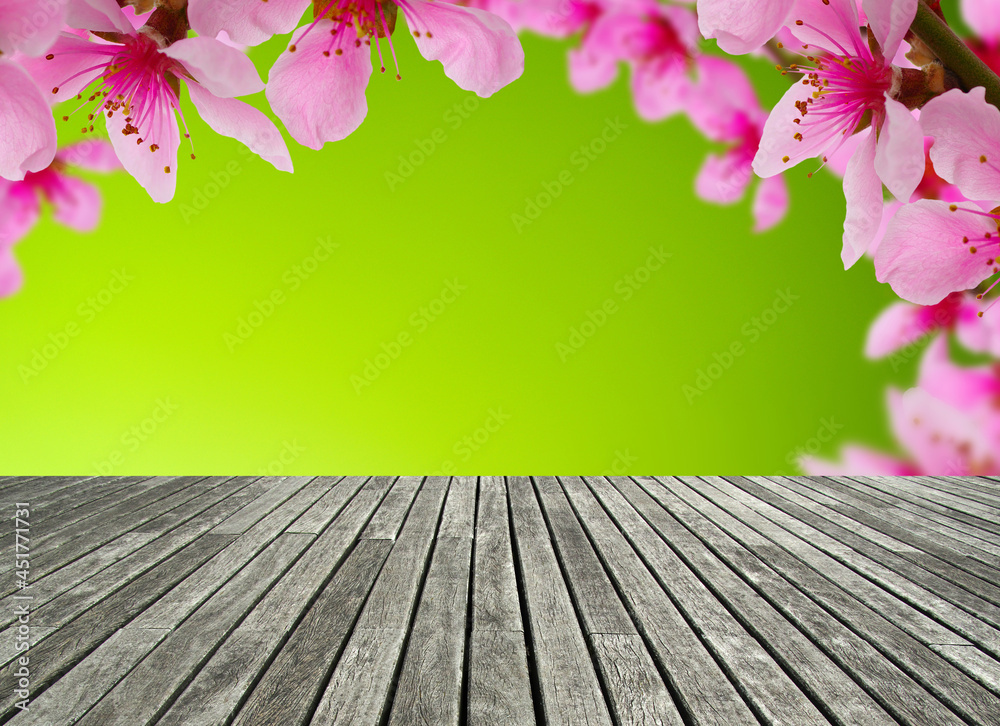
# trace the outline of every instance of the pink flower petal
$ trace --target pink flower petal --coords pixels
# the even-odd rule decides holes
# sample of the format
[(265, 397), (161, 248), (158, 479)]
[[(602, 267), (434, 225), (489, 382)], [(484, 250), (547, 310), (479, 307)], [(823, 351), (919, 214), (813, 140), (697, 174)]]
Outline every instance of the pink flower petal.
[(34, 0), (0, 0), (0, 52), (8, 55), (18, 52), (31, 56), (39, 56), (47, 51), (58, 36), (65, 22), (65, 10), (63, 3), (55, 2), (41, 4)]
[(984, 438), (977, 423), (974, 419), (932, 396), (921, 388), (913, 388), (902, 394), (895, 390), (891, 391), (889, 407), (893, 430), (897, 438), (911, 454), (922, 473), (930, 475), (967, 475), (972, 473), (972, 464), (989, 456), (989, 444)]
[(0, 251), (7, 249), (25, 237), (37, 223), (40, 213), (40, 201), (37, 193), (30, 184), (19, 182), (10, 182), (0, 179)]
[(486, 11), (432, 0), (406, 0), (400, 4), (421, 55), (428, 60), (440, 60), (446, 74), (462, 89), (472, 91), (482, 97), (488, 97), (522, 75), (524, 67), (524, 53), (517, 35), (506, 21)]
[(243, 102), (234, 99), (218, 98), (196, 83), (188, 82), (189, 96), (205, 122), (218, 133), (241, 141), (252, 151), (282, 171), (293, 172), (293, 165), (289, 152), (281, 134), (272, 122), (259, 110)]
[[(902, 208), (895, 216), (875, 255), (876, 278), (881, 282), (887, 282), (900, 297), (921, 305), (935, 304), (952, 292), (971, 289), (992, 274), (992, 265), (986, 265), (996, 252), (990, 248), (978, 249), (975, 242), (963, 243), (963, 237), (974, 240), (988, 233), (996, 237), (997, 229), (992, 220), (975, 214), (951, 211), (949, 203), (933, 200), (920, 200)], [(956, 205), (958, 209), (975, 209), (975, 205), (965, 203)]]
[(40, 171), (50, 165), (56, 150), (56, 130), (51, 110), (41, 92), (26, 72), (14, 63), (0, 57), (0, 161), (0, 176), (12, 180), (22, 180), (27, 172)]
[(868, 249), (877, 235), (883, 212), (882, 184), (875, 170), (876, 146), (875, 134), (870, 132), (848, 164), (843, 184), (846, 201), (846, 213), (844, 225), (842, 260), (846, 269), (850, 268)]
[(647, 61), (633, 64), (631, 82), (633, 97), (638, 115), (646, 121), (657, 122), (683, 111), (694, 87), (694, 83), (688, 76), (682, 59), (673, 57), (657, 57)]
[(795, 104), (811, 97), (814, 90), (811, 86), (795, 83), (787, 90), (771, 112), (764, 126), (760, 145), (753, 162), (753, 167), (758, 176), (769, 177), (781, 173), (806, 159), (815, 157), (822, 153), (831, 143), (831, 137), (813, 133), (806, 135), (801, 141), (794, 138), (800, 131), (800, 125), (793, 122), (802, 119), (802, 115)]
[(885, 57), (891, 61), (896, 54), (916, 14), (918, 0), (864, 0), (863, 6), (868, 22)]
[(892, 194), (901, 202), (908, 202), (925, 174), (926, 162), (924, 147), (924, 133), (919, 123), (904, 105), (886, 96), (886, 119), (878, 135), (874, 165), (879, 177)]
[(605, 54), (601, 50), (584, 41), (579, 47), (571, 49), (568, 54), (570, 83), (573, 89), (579, 93), (590, 93), (605, 88), (613, 82), (617, 76), (619, 63), (616, 59)]
[(859, 32), (860, 24), (855, 0), (801, 0), (796, 3), (790, 14), (788, 28), (801, 43), (827, 50), (839, 55), (852, 56), (866, 55), (868, 51), (864, 45)]
[[(176, 188), (178, 151), (180, 142), (180, 135), (176, 115), (172, 113), (152, 114), (139, 130), (139, 136), (144, 142), (138, 145), (136, 134), (124, 135), (125, 113), (116, 113), (106, 120), (108, 133), (117, 155), (124, 167), (146, 190), (155, 202), (166, 203), (173, 199)], [(150, 152), (154, 143), (159, 148), (154, 152)]]
[(777, 176), (761, 180), (757, 187), (754, 197), (752, 208), (752, 212), (755, 222), (754, 233), (762, 233), (772, 228), (781, 222), (786, 215), (789, 207), (789, 197), (786, 183), (783, 177)]
[(134, 31), (133, 26), (126, 15), (115, 0), (68, 0), (66, 11), (66, 24), (73, 28), (85, 29), (90, 31), (115, 32), (129, 34)]
[(918, 386), (930, 395), (960, 411), (971, 413), (1000, 394), (1000, 381), (990, 367), (968, 368), (957, 366), (950, 359), (947, 339), (942, 336), (932, 342), (921, 359)]
[(102, 200), (98, 189), (91, 184), (71, 176), (60, 175), (58, 188), (50, 191), (50, 200), (54, 208), (54, 218), (63, 225), (80, 232), (90, 232), (97, 228), (101, 214)]
[(221, 98), (230, 98), (253, 94), (265, 89), (252, 61), (242, 52), (214, 38), (202, 36), (187, 38), (174, 43), (163, 50), (164, 54), (181, 62), (194, 78), (199, 83), (212, 94)]
[(962, 346), (973, 352), (984, 353), (1000, 359), (1000, 315), (996, 315), (1000, 308), (996, 308), (980, 317), (976, 313), (986, 306), (977, 304), (974, 300), (960, 309), (955, 325), (955, 331), (956, 337)]
[(934, 332), (936, 328), (929, 328), (923, 324), (920, 313), (923, 308), (907, 302), (900, 301), (892, 304), (879, 315), (869, 329), (864, 352), (869, 359), (879, 359), (891, 354), (897, 350)]
[(696, 194), (701, 199), (719, 204), (731, 204), (742, 198), (752, 175), (752, 171), (743, 156), (737, 153), (730, 152), (721, 155), (713, 154), (707, 157), (696, 178), (695, 185)]
[(363, 44), (355, 46), (356, 34), (350, 25), (341, 30), (340, 55), (332, 51), (328, 58), (322, 54), (331, 49), (330, 31), (335, 24), (325, 20), (317, 23), (314, 29), (302, 40), (306, 28), (301, 29), (293, 38), (297, 48), (295, 52), (283, 52), (271, 69), (266, 94), (272, 108), (291, 134), (300, 144), (317, 150), (322, 148), (325, 142), (341, 140), (354, 131), (368, 114), (365, 92), (372, 70), (370, 48)]
[(122, 165), (117, 156), (112, 145), (104, 139), (91, 138), (65, 147), (59, 150), (56, 155), (57, 160), (70, 166), (90, 171), (106, 173), (122, 169)]
[(712, 141), (733, 141), (741, 138), (747, 131), (749, 125), (765, 117), (748, 76), (742, 67), (726, 59), (713, 56), (705, 56), (698, 59), (697, 68), (699, 79), (686, 104), (686, 111), (691, 121), (700, 132)]
[[(52, 59), (44, 58), (23, 59), (22, 65), (42, 90), (46, 98), (53, 103), (59, 103), (72, 99), (105, 71), (114, 47), (89, 41), (63, 32), (51, 48)], [(58, 87), (58, 93), (51, 93)]]
[(967, 198), (1000, 200), (1000, 110), (985, 101), (985, 88), (976, 86), (967, 93), (954, 89), (930, 101), (921, 111), (921, 124), (926, 134), (935, 138), (930, 154), (936, 173), (949, 182), (957, 185)]
[(188, 15), (192, 27), (199, 35), (213, 37), (224, 30), (233, 41), (253, 46), (264, 42), (277, 34), (289, 33), (297, 27), (306, 9), (313, 4), (308, 0), (229, 0), (189, 0)]
[(11, 296), (20, 290), (23, 285), (23, 274), (20, 267), (15, 259), (11, 248), (4, 248), (0, 247), (0, 298)]
[(737, 55), (751, 52), (763, 46), (785, 23), (794, 4), (793, 0), (760, 1), (756, 0), (698, 0), (697, 6), (699, 27), (704, 38), (716, 38), (719, 46), (726, 53)]
[(995, 41), (1000, 39), (1000, 14), (995, 0), (962, 0), (960, 5), (963, 18), (977, 36), (988, 41)]

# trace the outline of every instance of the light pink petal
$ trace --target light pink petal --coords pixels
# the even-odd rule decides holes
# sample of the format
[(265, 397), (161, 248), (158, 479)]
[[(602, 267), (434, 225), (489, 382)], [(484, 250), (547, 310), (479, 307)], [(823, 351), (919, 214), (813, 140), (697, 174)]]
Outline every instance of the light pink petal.
[(14, 63), (0, 57), (0, 142), (0, 177), (12, 180), (22, 180), (27, 172), (40, 171), (50, 165), (56, 150), (56, 131), (52, 113), (42, 93), (24, 70)]
[[(106, 120), (108, 133), (117, 155), (124, 167), (146, 190), (155, 202), (166, 203), (173, 199), (176, 188), (178, 151), (180, 142), (180, 134), (176, 116), (173, 112), (152, 114), (139, 130), (138, 136), (144, 143), (138, 145), (136, 134), (124, 135), (125, 113), (116, 113)], [(149, 150), (154, 143), (159, 147), (154, 153)]]
[(876, 143), (875, 134), (869, 134), (848, 164), (843, 184), (846, 202), (846, 213), (844, 225), (842, 260), (846, 269), (850, 268), (866, 252), (878, 233), (883, 211), (882, 183), (875, 171)]
[(719, 155), (713, 154), (707, 157), (695, 180), (695, 190), (698, 198), (719, 204), (731, 204), (742, 198), (753, 172), (740, 154), (731, 152)]
[(860, 23), (855, 0), (801, 0), (796, 2), (789, 19), (788, 28), (801, 43), (824, 49), (839, 55), (858, 56), (868, 53), (867, 46), (860, 33)]
[(865, 356), (871, 359), (882, 358), (934, 331), (923, 324), (920, 313), (922, 308), (907, 302), (900, 301), (892, 304), (879, 315), (869, 329), (865, 346)]
[(962, 0), (960, 5), (963, 18), (977, 36), (988, 41), (994, 41), (1000, 38), (1000, 14), (996, 0)]
[(162, 51), (166, 55), (180, 61), (195, 79), (199, 83), (212, 94), (221, 98), (230, 98), (252, 94), (264, 90), (264, 84), (261, 80), (253, 63), (244, 53), (214, 38), (202, 36), (187, 38), (174, 43)]
[(950, 359), (947, 339), (942, 336), (932, 342), (922, 357), (918, 381), (918, 386), (932, 396), (961, 411), (972, 413), (996, 397), (1000, 392), (1000, 382), (990, 367), (968, 368), (957, 366)]
[(116, 0), (68, 0), (66, 10), (66, 24), (73, 28), (85, 29), (90, 31), (107, 32), (115, 32), (131, 34), (134, 28), (128, 17), (119, 6)]
[(1000, 307), (995, 307), (991, 312), (984, 312), (983, 318), (976, 315), (986, 307), (973, 300), (961, 307), (958, 314), (955, 326), (955, 332), (957, 340), (966, 348), (974, 352), (985, 353), (1000, 358), (1000, 315), (995, 314), (1000, 311)]
[(924, 175), (926, 164), (924, 148), (924, 133), (919, 123), (910, 111), (900, 103), (891, 99), (887, 96), (885, 101), (887, 116), (878, 136), (874, 165), (879, 177), (892, 194), (901, 202), (908, 202)]
[[(881, 282), (888, 282), (899, 297), (923, 305), (935, 304), (952, 292), (971, 289), (992, 274), (992, 265), (987, 265), (996, 252), (995, 246), (980, 249), (975, 242), (963, 243), (963, 237), (973, 240), (984, 237), (987, 232), (996, 237), (997, 227), (990, 219), (961, 211), (951, 212), (949, 203), (933, 200), (920, 200), (902, 208), (895, 216), (875, 255), (876, 278)], [(965, 203), (956, 205), (960, 209), (975, 209), (974, 205)]]
[(12, 248), (0, 248), (0, 298), (11, 296), (20, 290), (23, 285), (23, 274), (19, 265), (14, 257)]
[(697, 6), (699, 27), (704, 38), (716, 38), (719, 46), (726, 53), (737, 55), (748, 53), (758, 49), (774, 36), (785, 23), (794, 4), (793, 0), (760, 1), (756, 0), (698, 0)]
[(802, 457), (799, 463), (804, 472), (809, 475), (819, 476), (876, 475), (909, 476), (918, 473), (911, 464), (893, 457), (855, 445), (845, 445), (841, 451), (841, 462), (831, 462), (809, 456)]
[(893, 430), (897, 438), (911, 454), (922, 473), (930, 475), (967, 475), (972, 473), (972, 464), (989, 456), (989, 445), (982, 434), (979, 426), (973, 418), (939, 400), (920, 388), (913, 388), (901, 394), (897, 391), (890, 391), (890, 413)]
[[(53, 103), (60, 103), (74, 98), (94, 80), (102, 74), (112, 59), (114, 51), (122, 46), (92, 42), (63, 32), (49, 51), (53, 58), (32, 58), (23, 60), (22, 65), (36, 82), (46, 98)], [(58, 87), (58, 93), (51, 93)]]
[(949, 182), (957, 185), (967, 198), (1000, 200), (1000, 110), (985, 101), (985, 88), (976, 86), (967, 93), (954, 89), (930, 101), (921, 111), (921, 123), (926, 134), (935, 138), (930, 154), (936, 173)]
[(787, 214), (789, 203), (789, 197), (786, 183), (783, 177), (775, 176), (760, 181), (754, 196), (752, 211), (755, 222), (754, 233), (762, 233), (772, 228), (781, 222)]
[(864, 0), (863, 5), (868, 22), (885, 57), (891, 61), (899, 49), (905, 35), (909, 29), (916, 15), (918, 0)]
[(253, 46), (264, 42), (277, 34), (289, 33), (297, 27), (306, 9), (313, 4), (308, 0), (230, 0), (189, 0), (188, 16), (191, 26), (199, 35), (213, 37), (223, 30), (236, 42)]
[(794, 136), (800, 132), (800, 125), (794, 122), (803, 118), (795, 103), (812, 97), (813, 87), (795, 82), (784, 94), (775, 106), (765, 123), (759, 148), (753, 162), (754, 171), (758, 176), (769, 177), (780, 173), (806, 159), (818, 156), (830, 145), (831, 139), (821, 134), (806, 134), (802, 140), (797, 140)]
[(59, 150), (56, 155), (56, 159), (66, 165), (90, 171), (106, 173), (122, 169), (122, 165), (118, 158), (112, 145), (107, 140), (96, 138), (91, 138), (67, 146)]
[(266, 95), (272, 108), (291, 134), (300, 144), (319, 150), (325, 142), (341, 140), (354, 131), (368, 114), (365, 92), (372, 70), (370, 48), (363, 44), (355, 48), (356, 35), (352, 27), (348, 25), (340, 32), (342, 55), (331, 52), (328, 58), (322, 54), (331, 49), (330, 31), (335, 25), (330, 21), (322, 21), (302, 40), (306, 28), (301, 29), (294, 38), (296, 52), (283, 52), (270, 72)]
[(905, 205), (897, 200), (892, 199), (884, 202), (883, 209), (879, 226), (874, 238), (866, 250), (865, 255), (873, 259), (877, 251), (888, 230), (889, 225), (896, 213), (900, 209)]
[(58, 36), (65, 22), (65, 9), (61, 2), (51, 2), (41, 8), (37, 2), (29, 2), (25, 0), (0, 0), (0, 52), (8, 55), (18, 52), (31, 56), (39, 56), (47, 51)]
[(187, 83), (190, 97), (202, 118), (217, 133), (239, 140), (251, 150), (280, 170), (288, 172), (293, 171), (293, 164), (285, 142), (275, 125), (259, 110), (241, 101), (216, 97), (196, 83)]
[(580, 93), (590, 93), (605, 88), (614, 81), (618, 73), (618, 60), (602, 52), (600, 48), (596, 48), (591, 44), (584, 42), (581, 46), (571, 49), (568, 54), (570, 83), (574, 90)]
[(524, 68), (524, 53), (517, 35), (506, 21), (486, 11), (454, 5), (434, 0), (407, 0), (399, 3), (421, 55), (426, 59), (441, 61), (445, 74), (461, 88), (471, 91), (482, 97), (488, 97), (521, 76)]
[(25, 237), (37, 223), (40, 213), (40, 201), (37, 193), (30, 184), (0, 180), (0, 251), (8, 248)]
[(742, 67), (728, 60), (714, 56), (703, 56), (697, 60), (698, 83), (689, 96), (686, 111), (693, 125), (711, 141), (733, 141), (747, 133), (749, 126), (764, 114), (748, 77)]
[(842, 141), (832, 153), (826, 153), (827, 160), (822, 168), (841, 178), (846, 174), (847, 165), (861, 144), (871, 132), (868, 128), (860, 132), (853, 134)]
[(633, 97), (638, 115), (644, 120), (650, 122), (662, 121), (684, 110), (687, 100), (693, 92), (694, 83), (688, 75), (682, 59), (673, 57), (657, 57), (648, 61), (637, 63), (632, 66), (631, 84)]
[(59, 187), (50, 191), (50, 200), (53, 205), (55, 219), (64, 225), (80, 232), (90, 232), (96, 229), (100, 219), (102, 204), (102, 199), (98, 189), (91, 184), (76, 178), (61, 174)]

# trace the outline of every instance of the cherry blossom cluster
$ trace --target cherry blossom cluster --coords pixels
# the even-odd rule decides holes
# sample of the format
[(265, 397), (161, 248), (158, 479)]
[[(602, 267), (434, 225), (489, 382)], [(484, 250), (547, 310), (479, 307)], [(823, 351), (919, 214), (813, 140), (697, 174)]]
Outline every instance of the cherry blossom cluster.
[[(156, 203), (174, 198), (180, 152), (196, 158), (186, 118), (194, 112), (216, 133), (236, 139), (280, 171), (291, 172), (294, 166), (283, 135), (266, 114), (238, 98), (265, 91), (270, 108), (297, 142), (314, 150), (350, 135), (367, 114), (365, 92), (372, 73), (372, 45), (382, 73), (396, 58), (393, 39), (400, 9), (421, 55), (441, 62), (446, 75), (460, 87), (486, 98), (520, 76), (525, 62), (520, 42), (509, 24), (489, 11), (436, 0), (0, 0), (0, 298), (20, 288), (22, 278), (11, 251), (37, 220), (42, 200), (53, 206), (55, 220), (82, 231), (94, 229), (101, 203), (93, 188), (66, 172), (76, 168), (101, 171), (123, 168), (143, 186)], [(284, 50), (264, 81), (244, 50), (290, 32)], [(71, 109), (59, 118), (86, 137), (84, 141), (60, 150), (57, 146), (56, 107)]]

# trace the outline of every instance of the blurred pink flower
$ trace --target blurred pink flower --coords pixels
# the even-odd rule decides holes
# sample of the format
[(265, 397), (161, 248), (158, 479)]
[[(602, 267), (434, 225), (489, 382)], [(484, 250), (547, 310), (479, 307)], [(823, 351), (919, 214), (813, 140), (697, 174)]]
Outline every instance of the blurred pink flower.
[(102, 206), (100, 194), (94, 186), (73, 176), (68, 172), (77, 169), (106, 173), (122, 168), (110, 144), (104, 141), (88, 140), (64, 148), (57, 153), (51, 165), (44, 170), (28, 173), (22, 181), (0, 180), (0, 297), (11, 295), (21, 288), (22, 274), (13, 257), (12, 248), (37, 224), (43, 202), (52, 206), (54, 219), (65, 226), (80, 232), (92, 232), (98, 224)]
[[(875, 256), (876, 275), (879, 281), (888, 282), (900, 297), (924, 305), (935, 304), (951, 292), (971, 289), (1000, 270), (997, 258), (1000, 253), (1000, 213), (983, 211), (980, 205), (971, 202), (919, 201), (900, 210), (893, 219)], [(929, 155), (939, 176), (956, 186), (969, 199), (1000, 200), (1000, 110), (985, 102), (985, 90), (979, 86), (968, 93), (952, 90), (930, 101), (922, 110), (921, 121), (926, 133), (935, 139)]]
[(916, 0), (887, 0), (865, 4), (874, 42), (860, 35), (857, 7), (853, 0), (802, 0), (795, 5), (794, 24), (789, 26), (799, 41), (826, 54), (806, 56), (811, 65), (794, 65), (790, 70), (806, 74), (788, 90), (776, 106), (767, 121), (753, 167), (758, 176), (772, 177), (808, 158), (829, 155), (861, 128), (865, 135), (846, 168), (844, 187), (847, 204), (842, 257), (845, 267), (853, 265), (869, 247), (879, 230), (882, 213), (882, 183), (900, 200), (909, 200), (924, 172), (923, 135), (919, 123), (905, 106), (889, 96), (901, 73), (889, 63), (900, 46), (916, 11)]
[(52, 88), (54, 102), (70, 99), (97, 81), (99, 88), (91, 97), (90, 130), (95, 116), (104, 114), (111, 141), (126, 170), (142, 184), (156, 202), (166, 202), (174, 197), (180, 136), (177, 114), (183, 119), (178, 87), (182, 80), (188, 87), (190, 98), (205, 122), (218, 133), (236, 138), (282, 171), (293, 169), (286, 145), (272, 122), (262, 112), (233, 98), (262, 91), (263, 85), (252, 63), (243, 53), (210, 37), (183, 38), (170, 44), (157, 32), (134, 31), (126, 16), (119, 11), (120, 19), (128, 30), (120, 33), (120, 42), (91, 42), (69, 34), (62, 34), (45, 58), (26, 62), (27, 69), (45, 88)]
[[(317, 6), (316, 20), (294, 33), (292, 45), (280, 56), (270, 72), (267, 93), (270, 104), (297, 142), (317, 150), (327, 142), (343, 139), (359, 126), (367, 114), (366, 88), (372, 71), (370, 44), (375, 43), (382, 73), (386, 70), (380, 39), (384, 39), (395, 62), (391, 36), (395, 28), (397, 4), (372, 0), (333, 0)], [(420, 53), (428, 60), (441, 60), (445, 74), (461, 88), (486, 98), (522, 75), (525, 56), (515, 32), (505, 20), (487, 11), (434, 0), (398, 0)], [(241, 24), (218, 28), (218, 22), (207, 26), (213, 32), (225, 29), (236, 42), (249, 42), (257, 37)], [(247, 6), (248, 18), (261, 4), (259, 0), (217, 0), (219, 5)], [(308, 1), (296, 4), (301, 13)], [(273, 3), (283, 8), (290, 3)]]
[(697, 7), (700, 31), (704, 37), (716, 39), (720, 48), (727, 53), (737, 55), (748, 53), (758, 49), (773, 37), (788, 22), (796, 4), (796, 0), (698, 0)]
[[(687, 98), (686, 111), (694, 126), (712, 142), (731, 144), (723, 153), (708, 155), (696, 179), (695, 188), (699, 198), (724, 205), (741, 200), (753, 176), (752, 161), (757, 151), (767, 114), (761, 107), (751, 84), (742, 68), (723, 58), (705, 56), (699, 63), (700, 78), (696, 90)], [(788, 191), (782, 176), (761, 180), (756, 189), (752, 209), (755, 220), (754, 232), (763, 232), (777, 224), (784, 218), (788, 208)]]
[(0, 128), (4, 129), (0, 137), (0, 179), (21, 180), (27, 173), (41, 171), (51, 163), (57, 147), (57, 134), (51, 110), (44, 96), (32, 78), (16, 63), (0, 56)]

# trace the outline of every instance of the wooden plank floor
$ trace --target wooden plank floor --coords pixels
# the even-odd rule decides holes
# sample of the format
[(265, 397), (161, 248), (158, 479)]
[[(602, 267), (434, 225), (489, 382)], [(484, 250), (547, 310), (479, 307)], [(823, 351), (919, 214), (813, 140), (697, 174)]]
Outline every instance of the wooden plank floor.
[(1, 477), (0, 563), (0, 724), (48, 726), (330, 726), (488, 725), (851, 726), (1000, 725), (1000, 482), (995, 479), (851, 477), (131, 477), (125, 478)]

